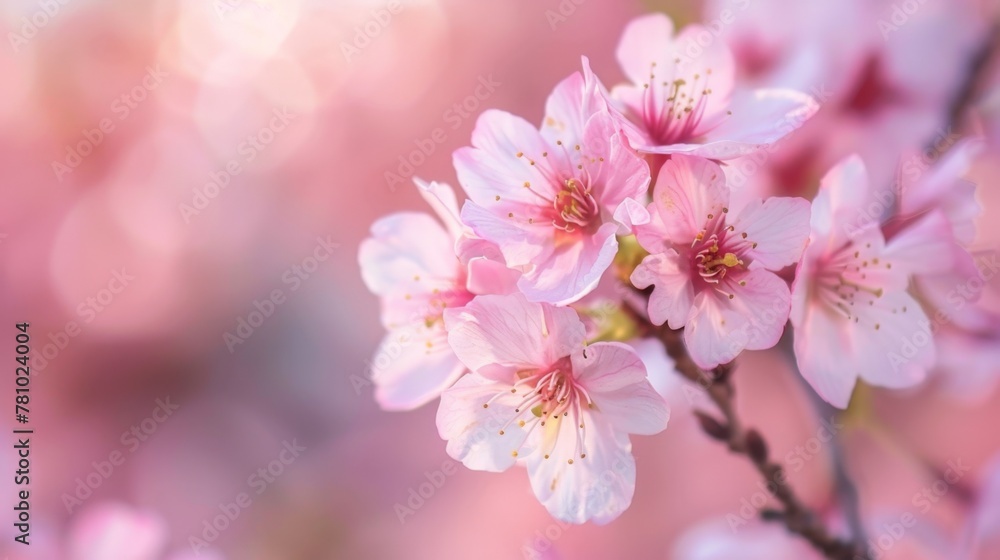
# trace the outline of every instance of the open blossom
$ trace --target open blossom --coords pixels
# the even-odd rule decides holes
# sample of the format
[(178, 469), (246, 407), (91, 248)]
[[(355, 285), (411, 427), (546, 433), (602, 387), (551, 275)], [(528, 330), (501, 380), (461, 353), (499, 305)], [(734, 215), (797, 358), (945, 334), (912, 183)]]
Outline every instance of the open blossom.
[(691, 156), (675, 155), (661, 168), (650, 209), (651, 223), (636, 228), (639, 242), (650, 253), (634, 271), (631, 280), (640, 290), (654, 285), (648, 308), (650, 319), (656, 325), (667, 323), (672, 329), (685, 328), (684, 338), (692, 359), (705, 369), (730, 361), (744, 349), (764, 349), (773, 346), (781, 336), (790, 308), (788, 284), (773, 272), (796, 262), (801, 255), (809, 233), (809, 203), (802, 199), (776, 197), (748, 202), (743, 208), (729, 211), (730, 195), (722, 169), (715, 162)]
[(889, 242), (885, 240), (877, 216), (871, 216), (869, 208), (879, 207), (862, 161), (855, 155), (834, 168), (822, 180), (819, 194), (813, 202), (810, 240), (794, 280), (791, 320), (795, 330), (795, 352), (800, 372), (822, 398), (841, 409), (846, 407), (858, 377), (878, 387), (902, 388), (920, 383), (935, 360), (935, 349), (926, 315), (917, 300), (907, 291), (912, 271), (926, 262), (948, 262), (946, 244), (920, 244), (918, 240), (931, 241), (922, 236), (898, 235)]
[(595, 287), (617, 251), (616, 233), (646, 219), (642, 206), (633, 199), (644, 194), (649, 182), (648, 166), (629, 146), (607, 110), (598, 84), (577, 72), (561, 82), (548, 99), (544, 123), (540, 130), (519, 117), (497, 110), (485, 111), (479, 118), (472, 137), (472, 146), (455, 151), (454, 162), (458, 177), (469, 197), (462, 211), (462, 219), (477, 236), (498, 246), (507, 266), (523, 272), (517, 285), (529, 300), (561, 304), (576, 301)]
[(472, 256), (476, 250), (488, 250), (480, 240), (469, 237), (458, 220), (458, 210), (453, 191), (443, 184), (418, 182), (421, 193), (438, 214), (442, 223), (425, 213), (401, 212), (379, 219), (371, 228), (372, 237), (362, 242), (359, 251), (359, 259), (363, 278), (368, 288), (382, 298), (382, 322), (389, 331), (379, 346), (372, 363), (372, 380), (376, 387), (376, 399), (385, 409), (412, 409), (434, 399), (466, 371), (449, 347), (442, 314), (445, 309), (463, 306), (474, 297), (469, 287), (481, 289), (501, 289), (505, 274), (495, 273), (488, 258)]
[(611, 95), (623, 109), (626, 116), (641, 129), (640, 137), (632, 139), (639, 150), (660, 153), (686, 153), (716, 159), (730, 159), (754, 152), (782, 138), (806, 121), (819, 108), (814, 100), (803, 93), (785, 89), (734, 90), (735, 70), (732, 55), (723, 41), (717, 39), (704, 48), (698, 37), (711, 32), (699, 25), (688, 26), (675, 37), (673, 23), (665, 14), (651, 14), (634, 19), (625, 29), (617, 50), (618, 61), (631, 83), (615, 87)]
[(910, 164), (923, 161), (910, 156), (902, 167), (892, 214), (883, 223), (883, 231), (888, 242), (909, 239), (914, 264), (911, 289), (932, 319), (938, 356), (934, 369), (942, 388), (954, 396), (968, 400), (987, 399), (999, 380), (995, 365), (1000, 354), (1000, 315), (978, 304), (986, 278), (998, 268), (997, 255), (974, 259), (968, 248), (975, 238), (975, 219), (982, 211), (975, 198), (975, 185), (962, 179), (983, 144), (978, 140), (966, 140), (958, 143), (929, 168)]
[(503, 471), (519, 462), (526, 464), (534, 493), (554, 517), (579, 524), (591, 519), (602, 524), (616, 518), (629, 506), (634, 492), (635, 466), (628, 434), (652, 435), (666, 428), (669, 413), (664, 401), (649, 384), (643, 362), (631, 347), (618, 342), (600, 342), (585, 346), (585, 327), (572, 309), (527, 301), (522, 295), (480, 296), (463, 308), (445, 312), (449, 341), (456, 354), (472, 372), (442, 394), (436, 423), (450, 455), (474, 470)]
[[(976, 330), (992, 322), (987, 313), (974, 304), (979, 298), (979, 293), (960, 293), (961, 301), (956, 303), (956, 287), (964, 286), (971, 278), (978, 277), (980, 273), (968, 248), (975, 238), (975, 218), (982, 212), (975, 198), (975, 185), (962, 179), (982, 145), (979, 141), (963, 141), (953, 147), (929, 168), (922, 169), (909, 158), (904, 158), (893, 200), (893, 212), (883, 220), (882, 230), (888, 243), (902, 240), (908, 243), (911, 258), (914, 287), (925, 307), (941, 311), (958, 327)], [(935, 258), (927, 258), (932, 252)]]

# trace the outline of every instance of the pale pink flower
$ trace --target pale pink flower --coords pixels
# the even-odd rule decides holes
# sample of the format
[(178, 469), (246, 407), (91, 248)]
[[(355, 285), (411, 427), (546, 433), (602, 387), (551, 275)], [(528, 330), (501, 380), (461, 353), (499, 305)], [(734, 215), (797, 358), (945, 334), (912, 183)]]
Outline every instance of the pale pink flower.
[(652, 435), (666, 428), (669, 413), (666, 404), (647, 381), (646, 370), (635, 350), (619, 342), (600, 342), (585, 346), (585, 327), (573, 309), (526, 301), (522, 294), (478, 297), (464, 308), (445, 312), (450, 343), (456, 354), (472, 372), (442, 394), (436, 422), (449, 454), (473, 470), (502, 471), (520, 462), (527, 466), (534, 494), (554, 517), (580, 524), (590, 519), (602, 524), (616, 518), (629, 506), (634, 492), (635, 466), (628, 434)]
[(814, 100), (803, 93), (787, 89), (734, 90), (735, 70), (732, 56), (724, 41), (716, 39), (703, 48), (698, 37), (711, 32), (700, 25), (689, 25), (675, 37), (673, 22), (664, 14), (651, 14), (634, 19), (626, 28), (617, 49), (618, 61), (631, 83), (614, 87), (612, 96), (627, 116), (641, 131), (640, 137), (632, 139), (639, 150), (660, 153), (684, 153), (717, 159), (729, 159), (752, 153), (773, 143), (800, 126), (819, 108)]
[(198, 557), (207, 560), (221, 560), (221, 556), (210, 550), (202, 550), (197, 553), (176, 552), (168, 556), (164, 555), (169, 535), (165, 522), (154, 513), (133, 508), (124, 504), (109, 502), (100, 504), (86, 510), (72, 526), (67, 544), (68, 560), (191, 560)]
[(773, 272), (796, 262), (802, 253), (809, 231), (809, 203), (803, 199), (774, 197), (763, 201), (756, 199), (739, 208), (729, 209), (730, 194), (720, 165), (706, 159), (676, 154), (661, 168), (650, 207), (650, 224), (637, 227), (638, 242), (650, 253), (634, 271), (631, 280), (640, 290), (654, 285), (648, 308), (650, 319), (657, 326), (666, 323), (673, 329), (685, 328), (684, 339), (693, 360), (705, 369), (730, 361), (744, 349), (758, 350), (772, 347), (781, 336), (790, 308), (788, 284)]
[(916, 231), (917, 235), (900, 234), (887, 244), (879, 225), (879, 217), (873, 210), (881, 207), (860, 158), (854, 156), (832, 169), (821, 181), (820, 191), (813, 203), (810, 240), (793, 282), (791, 320), (795, 329), (794, 348), (800, 372), (821, 397), (836, 407), (846, 408), (858, 377), (874, 385), (895, 388), (907, 387), (920, 383), (935, 360), (935, 350), (926, 315), (918, 302), (907, 290), (912, 272), (926, 262), (947, 258), (946, 248)]
[(628, 226), (645, 220), (645, 210), (632, 198), (642, 196), (649, 184), (648, 165), (631, 149), (607, 109), (599, 84), (578, 72), (559, 83), (547, 101), (545, 121), (540, 130), (519, 117), (494, 109), (481, 114), (472, 136), (472, 146), (455, 151), (454, 162), (459, 180), (469, 197), (462, 210), (462, 219), (480, 238), (498, 246), (507, 266), (523, 272), (517, 286), (529, 300), (565, 304), (575, 301), (593, 289), (613, 259), (618, 247), (615, 235), (628, 230)]
[[(982, 211), (975, 198), (976, 185), (962, 178), (983, 145), (979, 140), (964, 140), (953, 147), (932, 166), (924, 168), (916, 156), (904, 157), (899, 170), (893, 199), (879, 201), (893, 210), (883, 222), (882, 229), (887, 241), (892, 242), (897, 238), (910, 239), (915, 289), (925, 306), (943, 312), (949, 323), (975, 330), (989, 321), (974, 303), (979, 299), (979, 293), (956, 294), (956, 287), (961, 286), (980, 273), (967, 247), (975, 238), (975, 219)], [(933, 251), (935, 257), (930, 259), (928, 251)]]
[(381, 297), (383, 325), (389, 330), (372, 359), (372, 382), (376, 385), (375, 397), (383, 408), (397, 410), (416, 408), (434, 399), (464, 373), (465, 369), (449, 348), (442, 314), (446, 308), (463, 306), (474, 296), (467, 288), (467, 268), (456, 255), (456, 245), (463, 237), (463, 229), (457, 218), (457, 206), (452, 190), (444, 185), (417, 183), (422, 193), (441, 218), (443, 224), (426, 213), (402, 212), (384, 217), (373, 224), (370, 237), (360, 244), (359, 261), (363, 279), (370, 290)]
[(975, 185), (962, 178), (981, 149), (983, 143), (977, 139), (960, 141), (929, 168), (914, 156), (905, 157), (899, 171), (892, 213), (882, 228), (888, 242), (909, 239), (914, 264), (911, 290), (922, 303), (932, 321), (931, 325), (939, 351), (934, 370), (942, 387), (954, 396), (968, 400), (981, 400), (989, 397), (1000, 378), (994, 365), (1000, 352), (997, 342), (1000, 337), (1000, 317), (978, 303), (986, 282), (987, 271), (996, 261), (995, 254), (982, 260), (982, 272), (967, 247), (975, 238), (975, 220), (982, 211), (975, 198)]

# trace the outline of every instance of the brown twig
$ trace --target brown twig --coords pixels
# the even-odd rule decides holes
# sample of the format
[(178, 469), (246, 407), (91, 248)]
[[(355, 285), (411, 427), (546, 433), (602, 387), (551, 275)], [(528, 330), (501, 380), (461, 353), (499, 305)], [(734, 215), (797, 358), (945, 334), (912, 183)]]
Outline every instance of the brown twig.
[(681, 337), (682, 330), (671, 330), (664, 327), (655, 331), (676, 364), (677, 370), (686, 378), (704, 387), (708, 395), (722, 415), (721, 421), (702, 411), (695, 412), (703, 428), (711, 437), (725, 442), (733, 453), (746, 456), (768, 483), (767, 488), (782, 505), (782, 509), (762, 512), (762, 516), (767, 520), (781, 521), (790, 531), (803, 537), (828, 558), (835, 560), (852, 560), (867, 558), (867, 553), (861, 545), (840, 539), (831, 534), (819, 518), (797, 496), (788, 481), (782, 466), (770, 459), (766, 440), (756, 429), (744, 427), (735, 407), (735, 390), (731, 377), (733, 363), (722, 365), (708, 371), (701, 370), (691, 359)]
[(990, 62), (1000, 49), (1000, 22), (994, 22), (986, 34), (983, 42), (971, 57), (968, 66), (967, 77), (950, 102), (947, 110), (945, 123), (949, 130), (961, 128), (964, 114), (975, 101), (977, 93), (982, 87)]
[(642, 326), (648, 334), (655, 336), (662, 342), (667, 353), (674, 360), (677, 371), (687, 379), (703, 387), (722, 415), (722, 420), (699, 409), (694, 412), (703, 430), (712, 438), (726, 443), (731, 452), (747, 457), (767, 482), (767, 489), (781, 504), (783, 508), (761, 510), (763, 520), (783, 523), (789, 531), (802, 537), (831, 560), (866, 560), (868, 557), (863, 545), (840, 539), (830, 533), (817, 515), (798, 498), (788, 481), (782, 465), (770, 460), (768, 446), (763, 436), (755, 429), (745, 427), (735, 408), (735, 388), (731, 379), (734, 363), (723, 364), (707, 371), (702, 369), (692, 360), (682, 339), (683, 330), (676, 330), (652, 325), (644, 314), (626, 305), (625, 309), (637, 324)]

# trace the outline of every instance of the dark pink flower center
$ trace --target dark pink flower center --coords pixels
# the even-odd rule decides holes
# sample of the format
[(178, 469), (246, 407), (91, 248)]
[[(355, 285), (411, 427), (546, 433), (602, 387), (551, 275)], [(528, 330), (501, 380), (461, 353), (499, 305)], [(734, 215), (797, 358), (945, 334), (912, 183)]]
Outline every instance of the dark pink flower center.
[[(752, 259), (746, 254), (758, 244), (749, 239), (745, 232), (736, 233), (734, 226), (725, 224), (725, 217), (728, 213), (728, 208), (723, 208), (721, 215), (710, 214), (706, 216), (707, 220), (705, 228), (698, 233), (692, 242), (690, 254), (692, 275), (698, 273), (693, 279), (696, 290), (711, 288), (733, 299), (735, 294), (722, 290), (720, 285), (727, 275), (744, 272)], [(739, 285), (746, 285), (741, 279)]]
[(572, 178), (565, 181), (561, 190), (557, 192), (553, 204), (555, 215), (552, 222), (556, 228), (571, 232), (577, 229), (588, 230), (599, 222), (600, 214), (600, 209), (590, 190), (583, 185), (580, 180)]
[(671, 81), (656, 82), (656, 63), (651, 64), (649, 83), (643, 83), (644, 91), (642, 97), (641, 117), (648, 134), (653, 141), (662, 145), (674, 144), (692, 141), (699, 135), (704, 133), (702, 123), (708, 104), (708, 100), (713, 91), (710, 85), (712, 70), (708, 69), (701, 73), (695, 73), (687, 78), (678, 77)]
[[(514, 410), (514, 416), (508, 420), (499, 431), (499, 435), (505, 435), (505, 430), (515, 422), (530, 433), (537, 427), (545, 428), (547, 423), (573, 422), (575, 437), (575, 449), (573, 457), (586, 458), (585, 443), (586, 430), (583, 412), (583, 407), (594, 408), (592, 399), (584, 387), (575, 379), (570, 358), (564, 357), (550, 367), (533, 370), (523, 370), (518, 372), (518, 380), (511, 389), (511, 393), (524, 395)], [(555, 435), (548, 440), (540, 451), (547, 460), (560, 437), (564, 437), (561, 424), (557, 424), (551, 432)], [(483, 405), (487, 409), (490, 403), (501, 396), (501, 393)], [(520, 449), (513, 449), (511, 454), (517, 458)], [(573, 465), (573, 458), (569, 458), (568, 463)]]
[[(818, 263), (818, 271), (812, 283), (812, 298), (820, 302), (829, 309), (851, 321), (858, 323), (866, 308), (874, 306), (876, 300), (884, 296), (884, 290), (881, 284), (881, 269), (888, 270), (892, 268), (892, 263), (879, 258), (868, 242), (864, 244), (851, 242)], [(892, 309), (893, 313), (904, 313), (908, 310), (904, 307), (900, 309)], [(873, 327), (877, 330), (881, 327), (876, 322)]]
[[(521, 158), (544, 178), (546, 184), (541, 186), (525, 180), (522, 187), (537, 197), (538, 203), (527, 216), (527, 223), (537, 225), (550, 224), (557, 230), (557, 241), (561, 238), (571, 241), (578, 239), (579, 235), (594, 234), (601, 224), (601, 208), (594, 194), (595, 187), (592, 177), (592, 167), (603, 165), (606, 158), (589, 156), (580, 144), (571, 148), (557, 140), (555, 148), (561, 153), (542, 152), (537, 160), (523, 152), (516, 152), (516, 157)], [(524, 220), (524, 214), (514, 211), (508, 213), (508, 218)], [(502, 199), (498, 194), (496, 199), (499, 203)]]

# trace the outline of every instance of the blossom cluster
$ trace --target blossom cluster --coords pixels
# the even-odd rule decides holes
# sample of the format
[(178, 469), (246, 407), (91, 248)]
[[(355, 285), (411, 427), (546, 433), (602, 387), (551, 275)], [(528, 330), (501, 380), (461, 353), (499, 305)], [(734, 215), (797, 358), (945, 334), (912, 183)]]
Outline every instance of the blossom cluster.
[(654, 435), (667, 427), (668, 399), (654, 388), (659, 371), (649, 370), (642, 338), (660, 327), (681, 330), (688, 357), (704, 371), (732, 362), (744, 351), (774, 348), (791, 325), (792, 350), (801, 375), (825, 401), (844, 409), (859, 379), (874, 386), (901, 388), (920, 384), (937, 362), (931, 316), (953, 296), (949, 288), (976, 271), (968, 246), (977, 209), (970, 186), (959, 179), (976, 144), (957, 145), (931, 172), (891, 185), (874, 185), (860, 157), (852, 156), (825, 171), (815, 198), (780, 196), (742, 181), (735, 163), (762, 153), (810, 120), (821, 104), (810, 95), (788, 88), (758, 88), (739, 83), (733, 53), (719, 40), (693, 53), (684, 47), (706, 30), (696, 24), (677, 31), (667, 16), (654, 14), (634, 19), (623, 32), (616, 55), (627, 82), (608, 89), (583, 57), (581, 69), (554, 86), (539, 127), (505, 111), (487, 110), (479, 116), (469, 146), (454, 152), (454, 166), (465, 201), (446, 183), (415, 181), (420, 193), (436, 214), (401, 212), (376, 221), (358, 253), (364, 281), (382, 300), (382, 321), (388, 332), (377, 353), (372, 374), (378, 402), (386, 409), (407, 410), (438, 400), (437, 427), (450, 455), (474, 470), (503, 471), (515, 465), (526, 466), (534, 494), (555, 518), (573, 522), (611, 522), (630, 505), (637, 475), (629, 435)]

